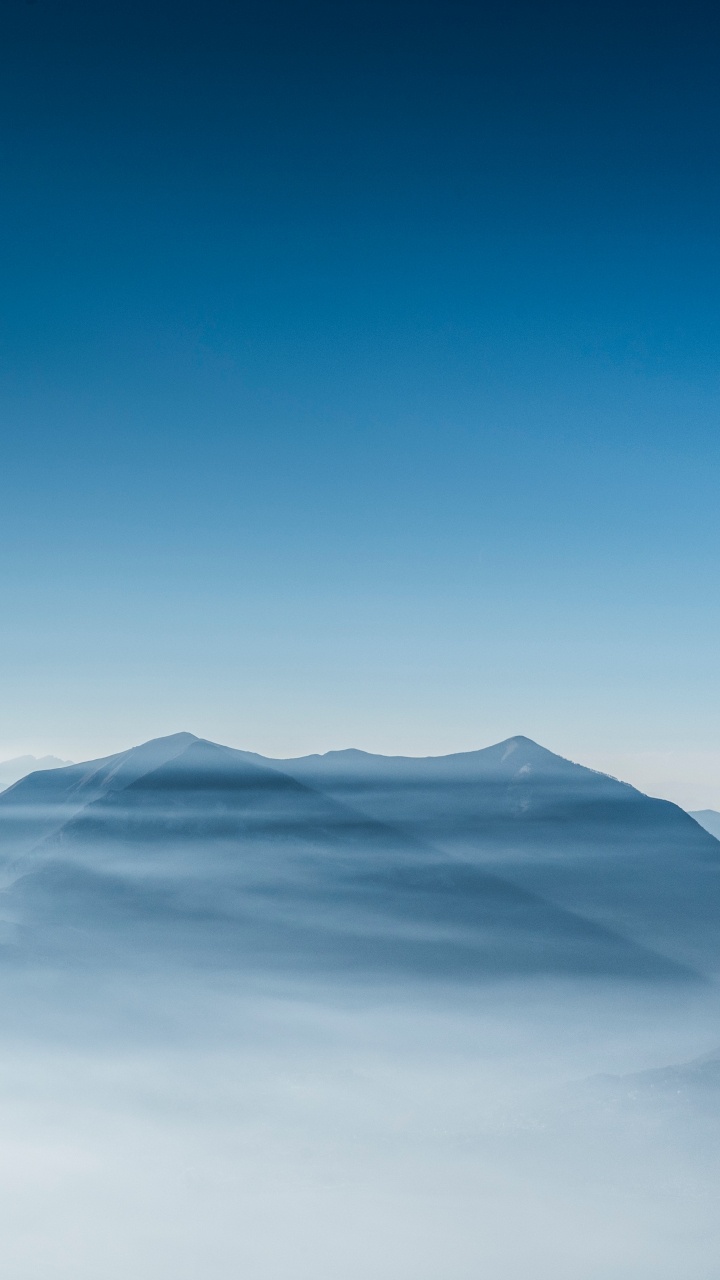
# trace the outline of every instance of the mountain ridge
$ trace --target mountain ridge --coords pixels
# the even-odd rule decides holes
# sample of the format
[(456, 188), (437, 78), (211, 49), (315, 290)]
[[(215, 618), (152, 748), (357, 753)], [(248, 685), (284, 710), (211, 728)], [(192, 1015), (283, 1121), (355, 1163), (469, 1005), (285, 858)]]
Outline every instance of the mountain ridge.
[[(4, 909), (38, 945), (84, 938), (102, 951), (109, 936), (135, 936), (134, 946), (184, 946), (188, 951), (242, 958), (243, 963), (349, 966), (363, 972), (384, 967), (388, 973), (451, 973), (472, 976), (520, 972), (609, 973), (653, 981), (697, 979), (697, 972), (682, 962), (507, 880), (500, 873), (467, 862), (394, 824), (368, 814), (253, 755), (185, 734), (163, 739), (66, 771), (48, 787), (68, 802), (53, 807), (54, 827), (13, 863)], [(29, 793), (37, 799), (43, 785), (36, 775), (0, 808), (12, 813)]]
[(43, 771), (67, 766), (73, 763), (51, 755), (37, 757), (26, 754), (0, 762), (0, 793), (31, 772)]
[[(22, 874), (39, 876), (22, 889), (27, 902), (44, 866), (73, 865), (77, 893), (81, 871), (93, 877), (96, 897), (105, 876), (115, 875), (120, 885), (164, 883), (171, 901), (216, 903), (226, 891), (248, 913), (281, 909), (290, 920), (312, 906), (315, 931), (360, 909), (364, 920), (390, 913), (399, 928), (406, 914), (416, 931), (433, 903), (434, 929), (461, 936), (468, 893), (475, 905), (478, 939), (496, 935), (499, 954), (519, 927), (523, 950), (542, 931), (538, 921), (550, 918), (578, 964), (585, 962), (566, 930), (572, 917), (592, 954), (611, 956), (596, 930), (630, 948), (654, 955), (685, 971), (720, 972), (716, 922), (720, 915), (720, 844), (679, 807), (644, 795), (628, 784), (569, 761), (521, 735), (479, 750), (440, 757), (382, 757), (354, 749), (280, 761), (215, 743), (186, 732), (156, 739), (100, 760), (29, 775), (0, 796), (0, 831), (7, 893)], [(487, 914), (492, 902), (500, 903), (497, 924)]]

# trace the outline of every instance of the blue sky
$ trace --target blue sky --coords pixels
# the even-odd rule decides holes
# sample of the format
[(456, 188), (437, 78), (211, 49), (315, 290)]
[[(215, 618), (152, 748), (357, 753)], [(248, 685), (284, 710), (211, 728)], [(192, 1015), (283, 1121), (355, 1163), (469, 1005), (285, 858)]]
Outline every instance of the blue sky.
[(0, 757), (28, 751), (83, 758), (179, 728), (278, 755), (341, 746), (420, 753), (477, 747), (518, 732), (691, 805), (720, 804), (718, 521), (719, 212), (717, 22), (710, 5), (609, 6), (420, 4), (127, 4), (113, 14), (81, 0), (7, 4), (1, 18), (3, 115), (0, 357), (2, 584)]

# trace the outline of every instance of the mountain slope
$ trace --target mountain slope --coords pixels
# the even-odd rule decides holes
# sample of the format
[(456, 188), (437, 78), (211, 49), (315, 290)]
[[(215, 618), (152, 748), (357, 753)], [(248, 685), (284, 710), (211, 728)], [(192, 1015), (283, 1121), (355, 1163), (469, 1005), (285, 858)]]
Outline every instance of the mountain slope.
[(678, 806), (645, 796), (630, 785), (564, 759), (524, 737), (516, 737), (486, 749), (441, 757), (382, 757), (352, 750), (271, 762), (286, 773), (356, 805), (368, 814), (401, 824), (409, 829), (422, 827), (424, 837), (475, 855), (481, 844), (487, 852), (521, 835), (525, 845), (536, 835), (544, 843), (547, 827), (555, 828), (559, 822), (578, 841), (595, 838), (597, 823), (603, 824), (605, 841), (611, 843), (615, 830), (624, 838), (628, 826), (634, 827), (641, 840), (660, 824), (705, 853), (718, 852)]
[(691, 811), (690, 815), (695, 821), (715, 838), (720, 840), (720, 812), (709, 809), (698, 811)]
[(190, 733), (180, 733), (151, 741), (109, 757), (59, 768), (31, 773), (0, 794), (0, 873), (7, 875), (16, 860), (53, 832), (58, 830), (88, 804), (114, 791), (118, 791), (144, 773), (171, 759), (197, 739)]
[(720, 844), (681, 809), (668, 802), (647, 797), (629, 785), (563, 759), (521, 736), (484, 750), (437, 758), (383, 757), (352, 751), (274, 762), (277, 767), (372, 816), (422, 838), (447, 853), (493, 871), (525, 889), (605, 925), (638, 942), (713, 973), (720, 970)]

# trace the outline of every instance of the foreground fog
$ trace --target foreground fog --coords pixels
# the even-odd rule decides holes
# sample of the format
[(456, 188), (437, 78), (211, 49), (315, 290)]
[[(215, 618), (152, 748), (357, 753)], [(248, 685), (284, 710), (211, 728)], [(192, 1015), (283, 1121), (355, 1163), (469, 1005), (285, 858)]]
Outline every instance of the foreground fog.
[(243, 992), (228, 978), (125, 985), (84, 974), (65, 985), (46, 974), (25, 975), (20, 1009), (11, 1010), (4, 1037), (0, 1095), (4, 1273), (25, 1280), (120, 1280), (127, 1276), (219, 1280), (228, 1276), (418, 1280), (487, 1276), (649, 1280), (715, 1276), (720, 1233), (716, 1210), (720, 1091), (655, 1094), (654, 1084), (591, 1078), (600, 1073), (625, 1074), (712, 1049), (718, 1009), (715, 993), (660, 999), (646, 992), (561, 984), (507, 984), (470, 996), (446, 990), (389, 991), (306, 989)]
[(179, 735), (103, 761), (33, 776), (0, 797), (3, 875), (0, 963), (0, 1184), (4, 1274), (12, 1280), (224, 1280), (235, 1275), (260, 1280), (650, 1280), (716, 1280), (720, 1234), (714, 1189), (720, 1175), (720, 961), (718, 844), (680, 811), (555, 757), (523, 739), (438, 762), (385, 762), (376, 758), (268, 762)]

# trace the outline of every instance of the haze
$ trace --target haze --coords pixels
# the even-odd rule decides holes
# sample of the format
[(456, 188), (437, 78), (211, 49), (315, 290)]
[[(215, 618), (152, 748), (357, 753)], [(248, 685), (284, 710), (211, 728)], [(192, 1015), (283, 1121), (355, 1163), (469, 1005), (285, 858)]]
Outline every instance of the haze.
[(3, 1066), (0, 1094), (5, 1268), (17, 1280), (172, 1275), (213, 1280), (238, 1272), (266, 1280), (292, 1275), (468, 1280), (485, 1271), (509, 1277), (673, 1279), (685, 1270), (711, 1280), (720, 1241), (715, 1201), (720, 1103), (718, 1020), (720, 843), (686, 813), (517, 737), (479, 752), (424, 760), (387, 758), (354, 751), (273, 761), (182, 733), (106, 759), (32, 773), (0, 795)]

